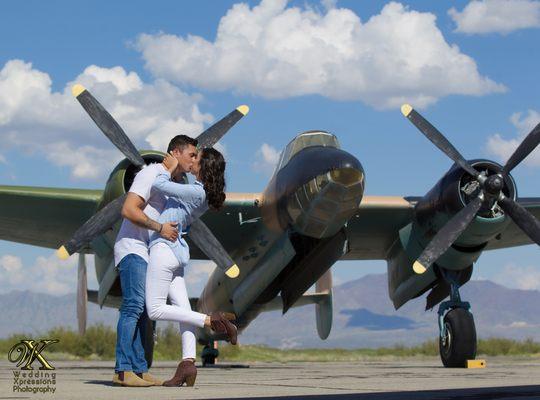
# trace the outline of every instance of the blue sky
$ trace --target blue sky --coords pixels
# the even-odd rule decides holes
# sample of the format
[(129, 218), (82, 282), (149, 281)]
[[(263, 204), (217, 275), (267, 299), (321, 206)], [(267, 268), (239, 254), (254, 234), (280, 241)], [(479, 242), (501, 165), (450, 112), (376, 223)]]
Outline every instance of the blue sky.
[[(133, 2), (3, 1), (0, 19), (0, 155), (0, 184), (101, 189), (118, 155), (68, 93), (71, 82), (82, 81), (115, 116), (139, 148), (159, 148), (180, 128), (194, 135), (238, 105), (247, 103), (252, 111), (222, 140), (228, 162), (228, 190), (242, 192), (263, 191), (277, 153), (297, 134), (305, 130), (324, 129), (337, 135), (343, 147), (359, 158), (366, 171), (366, 195), (424, 195), (452, 164), (399, 113), (400, 98), (411, 102), (469, 158), (487, 158), (502, 162), (531, 125), (540, 122), (539, 78), (540, 2), (531, 0), (367, 2), (339, 1), (244, 2), (226, 1), (168, 2)], [(0, 291), (25, 285), (12, 276), (30, 272), (45, 278), (50, 285), (30, 289), (61, 293), (75, 288), (75, 260), (61, 266), (48, 250), (0, 241)], [(516, 287), (540, 288), (538, 247), (529, 246), (483, 254), (476, 267), (474, 278), (488, 278)], [(538, 150), (513, 173), (521, 196), (539, 196), (540, 156)], [(370, 273), (386, 271), (384, 262), (341, 262), (334, 269), (335, 280), (342, 282)], [(194, 275), (192, 284), (201, 286), (203, 273)]]

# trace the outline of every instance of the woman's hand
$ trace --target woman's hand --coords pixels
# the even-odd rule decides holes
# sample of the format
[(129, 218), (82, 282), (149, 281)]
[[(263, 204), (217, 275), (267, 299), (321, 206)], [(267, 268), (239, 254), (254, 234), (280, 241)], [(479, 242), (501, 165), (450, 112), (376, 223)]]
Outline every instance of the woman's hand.
[(163, 160), (163, 164), (165, 168), (168, 172), (172, 174), (176, 169), (178, 165), (178, 160), (171, 154), (167, 154)]

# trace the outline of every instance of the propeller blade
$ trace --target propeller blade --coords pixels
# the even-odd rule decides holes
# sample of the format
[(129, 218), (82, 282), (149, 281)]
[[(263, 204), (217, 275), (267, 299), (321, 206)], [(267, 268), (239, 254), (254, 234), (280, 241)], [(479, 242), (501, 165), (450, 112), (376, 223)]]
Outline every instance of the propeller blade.
[(249, 112), (249, 107), (246, 105), (241, 105), (234, 110), (226, 116), (207, 129), (203, 132), (197, 137), (198, 143), (199, 148), (211, 147), (215, 145), (229, 130), (233, 126), (243, 117)]
[(479, 172), (472, 167), (468, 163), (455, 147), (449, 142), (443, 134), (417, 112), (408, 103), (401, 106), (401, 113), (410, 120), (426, 137), (450, 158), (471, 175), (475, 177), (479, 177)]
[(85, 254), (79, 254), (78, 268), (77, 279), (77, 315), (79, 334), (82, 335), (86, 332), (87, 314), (87, 271), (85, 259)]
[(415, 273), (422, 274), (443, 254), (447, 251), (459, 236), (468, 226), (473, 219), (480, 208), (484, 200), (482, 193), (473, 200), (464, 208), (459, 212), (440, 229), (415, 262), (413, 266)]
[(80, 227), (69, 241), (58, 249), (56, 253), (59, 258), (66, 259), (71, 255), (80, 250), (85, 244), (90, 242), (97, 236), (105, 232), (117, 221), (121, 218), (121, 211), (126, 195), (125, 193), (108, 204), (93, 216)]
[(520, 163), (537, 147), (540, 142), (540, 122), (527, 136), (521, 143), (508, 160), (506, 164), (503, 169), (503, 173), (507, 174)]
[(117, 122), (108, 112), (92, 95), (89, 91), (80, 84), (77, 84), (72, 87), (72, 93), (99, 128), (120, 151), (128, 158), (130, 162), (139, 167), (142, 167), (146, 164), (133, 144)]
[(498, 203), (501, 207), (512, 219), (529, 237), (534, 242), (540, 245), (540, 222), (521, 205), (510, 198), (506, 197), (503, 197), (498, 200)]
[(214, 261), (221, 270), (230, 278), (234, 278), (238, 277), (240, 272), (239, 268), (207, 226), (199, 219), (193, 222), (189, 230), (189, 235), (191, 239), (210, 259)]

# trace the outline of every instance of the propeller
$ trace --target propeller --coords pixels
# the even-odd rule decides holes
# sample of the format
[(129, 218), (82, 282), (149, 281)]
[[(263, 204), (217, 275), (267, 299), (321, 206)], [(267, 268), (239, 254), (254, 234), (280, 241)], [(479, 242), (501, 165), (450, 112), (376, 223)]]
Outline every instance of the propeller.
[(450, 158), (470, 174), (475, 177), (476, 177), (480, 174), (471, 166), (468, 163), (455, 147), (448, 141), (444, 135), (440, 132), (417, 112), (408, 104), (404, 104), (401, 108), (403, 115), (409, 119), (425, 136)]
[(536, 148), (540, 141), (540, 122), (527, 136), (518, 147), (514, 152), (507, 162), (503, 169), (503, 173), (506, 175), (522, 161)]
[(210, 127), (200, 134), (197, 138), (199, 148), (212, 147), (220, 140), (229, 129), (233, 126), (243, 117), (249, 112), (249, 107), (246, 105), (241, 105), (224, 117), (219, 121)]
[(519, 204), (502, 195), (498, 202), (502, 209), (509, 214), (517, 225), (535, 242), (540, 245), (540, 224), (538, 220), (524, 208)]
[(82, 225), (75, 233), (70, 240), (59, 248), (56, 253), (59, 258), (66, 259), (71, 255), (80, 250), (85, 244), (90, 242), (96, 237), (105, 232), (116, 222), (121, 219), (121, 212), (124, 201), (127, 195), (125, 194), (109, 203)]
[[(75, 84), (72, 89), (72, 93), (99, 128), (109, 139), (126, 157), (132, 163), (138, 167), (145, 167), (145, 162), (133, 144), (120, 126), (101, 104), (95, 99), (89, 91), (80, 84)], [(64, 260), (79, 250), (87, 243), (91, 242), (97, 236), (105, 232), (116, 222), (121, 218), (121, 211), (126, 195), (124, 194), (108, 204), (94, 215), (77, 230), (70, 240), (57, 250), (57, 255)], [(239, 275), (239, 270), (237, 266), (209, 229), (201, 221), (193, 234), (193, 241), (211, 259), (230, 277), (235, 277)], [(227, 131), (249, 112), (249, 106), (243, 105), (238, 107), (226, 116), (199, 135), (199, 147), (212, 147), (224, 136)]]
[(87, 271), (85, 259), (85, 255), (80, 252), (78, 262), (77, 285), (77, 315), (79, 335), (83, 335), (86, 331), (87, 315)]
[(484, 199), (482, 193), (472, 201), (441, 228), (437, 234), (426, 247), (420, 256), (413, 265), (413, 270), (418, 274), (424, 273), (429, 265), (436, 261), (454, 242), (467, 227), (476, 215), (480, 208)]
[(531, 131), (510, 157), (500, 173), (488, 176), (482, 174), (473, 168), (450, 142), (432, 125), (408, 104), (404, 104), (401, 108), (401, 112), (433, 143), (444, 153), (477, 181), (481, 189), (479, 195), (468, 203), (466, 207), (459, 212), (440, 229), (415, 262), (412, 269), (418, 274), (424, 273), (440, 256), (446, 252), (460, 235), (469, 225), (485, 202), (492, 201), (497, 203), (523, 231), (534, 242), (540, 245), (540, 222), (524, 208), (512, 199), (507, 197), (503, 193), (505, 179), (511, 170), (524, 160), (540, 143), (540, 123)]
[(219, 268), (223, 270), (228, 277), (233, 278), (238, 277), (240, 270), (236, 264), (207, 226), (199, 219), (197, 219), (191, 224), (188, 235), (199, 248), (208, 256), (212, 255), (212, 260), (216, 263)]
[(75, 84), (72, 89), (72, 94), (79, 102), (98, 127), (109, 139), (126, 157), (130, 162), (138, 167), (142, 168), (145, 164), (143, 159), (133, 144), (117, 122), (99, 102), (94, 97), (85, 87), (79, 84)]

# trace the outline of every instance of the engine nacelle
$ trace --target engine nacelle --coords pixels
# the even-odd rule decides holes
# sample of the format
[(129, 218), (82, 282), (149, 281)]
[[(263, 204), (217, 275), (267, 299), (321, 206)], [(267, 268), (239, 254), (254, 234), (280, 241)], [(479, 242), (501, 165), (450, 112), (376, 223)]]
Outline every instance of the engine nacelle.
[[(450, 169), (423, 198), (419, 200), (415, 207), (412, 223), (401, 229), (399, 237), (390, 250), (388, 256), (388, 275), (390, 296), (397, 308), (412, 298), (419, 296), (434, 285), (439, 278), (438, 268), (453, 270), (465, 270), (472, 267), (489, 241), (503, 231), (510, 222), (500, 207), (494, 201), (481, 209), (468, 227), (456, 240), (449, 250), (445, 252), (425, 274), (418, 275), (413, 272), (412, 265), (435, 235), (450, 219), (476, 197), (480, 189), (473, 178), (457, 165), (453, 165)], [(502, 168), (499, 164), (486, 160), (474, 160), (469, 163), (480, 172), (485, 171), (487, 176), (499, 172)], [(508, 175), (503, 193), (514, 200), (518, 196), (514, 180)]]
[[(132, 184), (135, 176), (140, 170), (128, 160), (124, 159), (115, 167), (108, 178), (99, 208), (103, 207), (110, 202), (128, 191)], [(147, 165), (151, 163), (158, 163), (162, 162), (165, 154), (157, 151), (148, 151), (144, 150), (140, 152), (140, 154)]]

